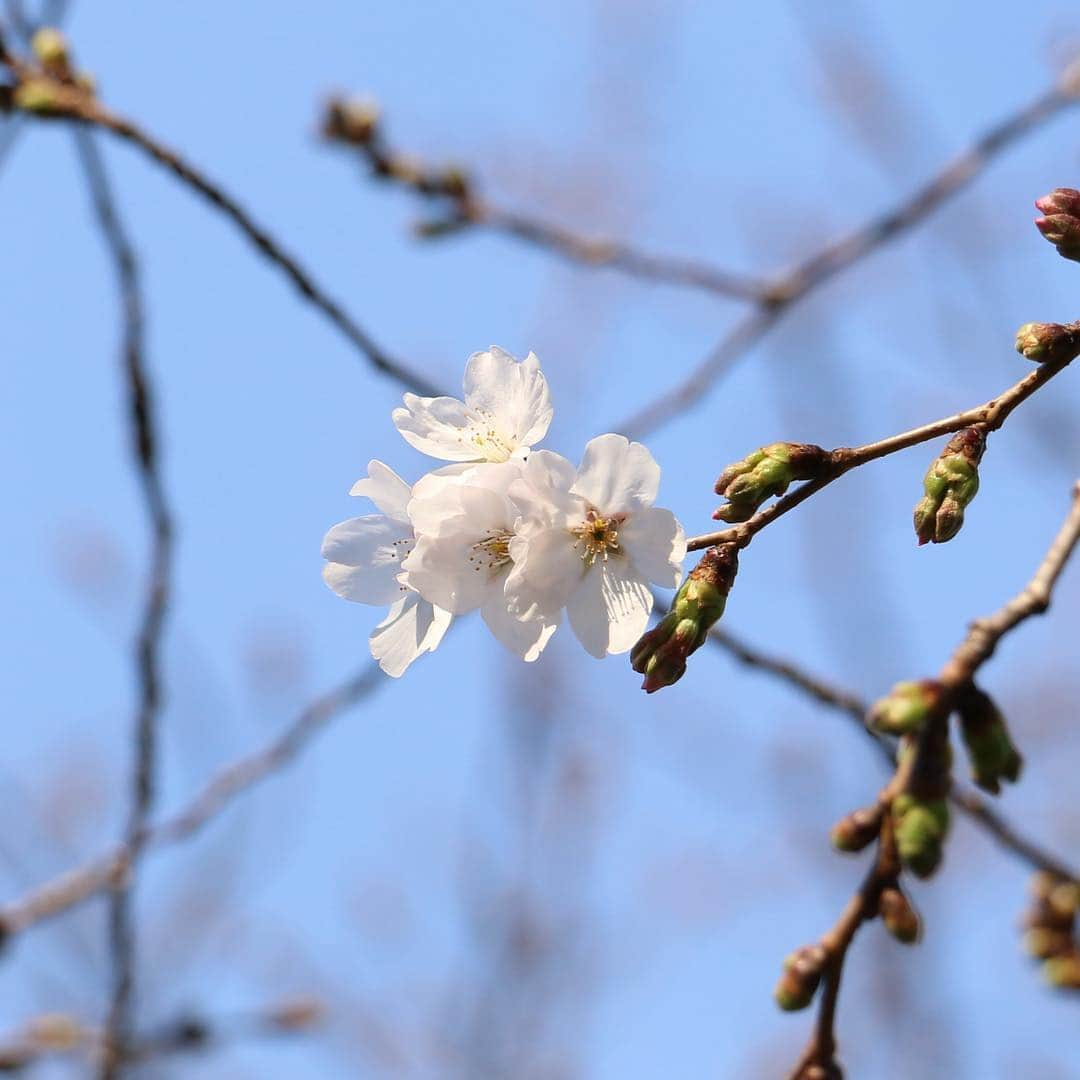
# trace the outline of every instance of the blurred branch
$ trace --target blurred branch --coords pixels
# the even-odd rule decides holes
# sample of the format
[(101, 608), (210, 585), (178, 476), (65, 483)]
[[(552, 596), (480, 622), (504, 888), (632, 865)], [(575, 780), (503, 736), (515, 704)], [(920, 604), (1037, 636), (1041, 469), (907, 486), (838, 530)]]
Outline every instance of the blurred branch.
[(16, 81), (7, 107), (43, 119), (68, 120), (101, 128), (139, 149), (218, 209), (248, 238), (262, 256), (285, 273), (299, 293), (326, 317), (376, 369), (423, 394), (437, 396), (439, 392), (430, 381), (384, 350), (315, 280), (311, 273), (276, 240), (236, 199), (177, 154), (134, 123), (112, 112), (98, 101), (89, 85), (65, 82), (41, 66), (7, 51), (0, 39), (0, 62), (7, 66)]
[(266, 745), (221, 769), (176, 813), (144, 828), (135, 850), (125, 842), (65, 873), (0, 908), (0, 937), (10, 937), (63, 912), (106, 889), (127, 872), (134, 861), (150, 850), (178, 843), (196, 834), (240, 795), (291, 764), (330, 721), (383, 685), (386, 680), (374, 663), (369, 663), (358, 673), (338, 687), (312, 701), (283, 732)]
[[(139, 1065), (184, 1053), (204, 1053), (238, 1042), (278, 1035), (295, 1034), (309, 1030), (322, 1019), (323, 1007), (317, 999), (286, 999), (258, 1010), (215, 1017), (185, 1014), (145, 1035), (133, 1038), (124, 1053), (123, 1062)], [(83, 1057), (93, 1062), (107, 1055), (108, 1034), (97, 1026), (85, 1024), (67, 1013), (45, 1013), (32, 1018), (0, 1044), (0, 1073), (17, 1074), (51, 1057)]]
[(552, 252), (573, 263), (616, 270), (644, 280), (699, 289), (717, 295), (763, 303), (768, 284), (719, 269), (699, 260), (650, 254), (616, 241), (582, 236), (562, 227), (532, 216), (511, 212), (478, 195), (473, 176), (455, 167), (430, 168), (388, 147), (375, 106), (334, 98), (326, 104), (322, 132), (330, 140), (353, 150), (367, 166), (372, 177), (407, 188), (438, 208), (438, 216), (419, 224), (417, 231), (422, 237), (440, 237), (479, 227), (507, 235)]
[(90, 131), (75, 131), (76, 146), (101, 231), (115, 266), (122, 306), (124, 367), (134, 459), (153, 536), (150, 568), (135, 651), (139, 700), (135, 719), (131, 806), (124, 834), (132, 871), (113, 878), (109, 914), (109, 942), (112, 973), (111, 1003), (105, 1030), (101, 1076), (107, 1080), (117, 1075), (118, 1063), (128, 1033), (136, 965), (136, 936), (132, 918), (130, 890), (134, 880), (134, 864), (142, 844), (155, 793), (157, 723), (162, 703), (161, 640), (171, 592), (173, 524), (161, 476), (153, 397), (143, 359), (144, 345), (144, 316), (137, 260), (119, 215), (107, 174)]
[(1038, 390), (1072, 362), (1076, 355), (1070, 350), (1060, 357), (1043, 363), (1014, 385), (983, 404), (905, 432), (855, 448), (840, 448), (825, 452), (816, 447), (810, 448), (823, 456), (819, 475), (752, 516), (749, 520), (720, 531), (688, 538), (686, 547), (691, 551), (734, 542), (745, 548), (758, 532), (846, 473), (860, 466), (949, 433), (954, 433), (970, 427), (978, 427), (983, 436), (1000, 428), (1014, 409)]
[(1071, 67), (1058, 84), (978, 137), (974, 143), (946, 165), (939, 174), (889, 210), (803, 260), (787, 272), (774, 279), (759, 309), (734, 325), (691, 374), (616, 428), (639, 439), (703, 400), (717, 379), (766, 335), (779, 318), (827, 282), (895, 238), (923, 222), (933, 211), (972, 183), (1002, 151), (1038, 129), (1076, 102), (1078, 72)]

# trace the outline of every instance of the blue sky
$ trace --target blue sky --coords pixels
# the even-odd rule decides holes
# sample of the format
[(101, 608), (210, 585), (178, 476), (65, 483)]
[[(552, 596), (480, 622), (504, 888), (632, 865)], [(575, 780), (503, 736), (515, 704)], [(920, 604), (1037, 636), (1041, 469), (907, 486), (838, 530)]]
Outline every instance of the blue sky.
[[(187, 850), (154, 857), (138, 896), (146, 937), (141, 1015), (148, 1024), (190, 1007), (225, 1014), (288, 992), (318, 992), (331, 1004), (324, 1035), (284, 1046), (245, 1043), (212, 1062), (177, 1062), (175, 1075), (447, 1076), (472, 1027), (574, 1077), (773, 1076), (795, 1060), (811, 1016), (782, 1016), (769, 1000), (782, 956), (829, 926), (862, 870), (827, 850), (828, 825), (877, 790), (879, 766), (846, 723), (715, 654), (700, 655), (681, 684), (646, 700), (623, 660), (592, 661), (565, 632), (531, 669), (509, 660), (476, 620), (462, 620), (439, 651), (333, 726), (296, 767), (247, 798)], [(81, 64), (96, 74), (104, 99), (182, 152), (246, 203), (386, 347), (454, 387), (469, 353), (492, 343), (541, 356), (557, 405), (548, 445), (570, 457), (695, 365), (738, 314), (738, 304), (566, 265), (490, 233), (424, 243), (410, 233), (422, 209), (406, 194), (369, 183), (353, 160), (317, 140), (319, 104), (333, 91), (366, 92), (381, 101), (391, 141), (430, 160), (463, 162), (498, 200), (583, 230), (757, 274), (772, 273), (892, 203), (985, 127), (1045, 88), (1080, 35), (1064, 5), (668, 2), (207, 4), (76, 3), (68, 27)], [(327, 526), (359, 510), (345, 493), (374, 456), (412, 478), (426, 467), (389, 423), (401, 389), (370, 369), (219, 216), (127, 147), (103, 144), (142, 263), (168, 489), (179, 519), (176, 602), (168, 631), (162, 810), (179, 804), (213, 769), (270, 737), (307, 698), (357, 667), (378, 613), (334, 598), (320, 582), (319, 542)], [(148, 538), (127, 453), (113, 279), (78, 176), (70, 131), (54, 124), (25, 131), (2, 172), (5, 386), (0, 395), (0, 447), (9, 489), (0, 689), (8, 706), (6, 888), (13, 893), (113, 838), (122, 820), (132, 683), (128, 649)], [(805, 303), (693, 410), (647, 439), (664, 472), (661, 498), (694, 533), (708, 528), (717, 472), (756, 446), (782, 438), (836, 445), (864, 442), (986, 399), (1028, 370), (1010, 344), (1020, 322), (1073, 319), (1078, 276), (1030, 227), (1032, 198), (1080, 178), (1079, 109), (1022, 142), (947, 209)], [(994, 609), (1026, 581), (1062, 517), (1080, 459), (1075, 372), (1029, 402), (991, 443), (967, 526), (954, 544), (917, 550), (909, 522), (931, 452), (918, 448), (847, 477), (759, 538), (745, 557), (726, 617), (731, 628), (872, 698), (898, 680), (936, 671), (973, 616)], [(841, 1006), (842, 1057), (858, 1077), (1077, 1076), (1076, 1002), (1050, 995), (1017, 948), (1026, 873), (961, 823), (940, 876), (915, 891), (928, 923), (925, 943), (904, 951), (870, 926), (855, 948)], [(1077, 861), (1080, 816), (1070, 803), (1079, 746), (1067, 723), (1076, 694), (1079, 573), (1072, 569), (1050, 616), (1017, 632), (985, 672), (1027, 755), (1027, 773), (1003, 807), (1050, 846)], [(95, 1015), (104, 1001), (103, 909), (27, 935), (0, 970), (0, 1026), (49, 1008)], [(502, 907), (523, 894), (552, 928), (545, 966), (508, 990), (494, 953)], [(357, 1017), (366, 1009), (392, 1029), (408, 1060), (382, 1058)]]

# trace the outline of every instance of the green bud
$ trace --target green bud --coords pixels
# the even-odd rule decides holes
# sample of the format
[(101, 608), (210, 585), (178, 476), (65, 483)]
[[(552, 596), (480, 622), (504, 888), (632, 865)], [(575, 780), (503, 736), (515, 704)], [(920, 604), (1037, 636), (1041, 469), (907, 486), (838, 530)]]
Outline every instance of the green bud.
[(978, 466), (985, 449), (986, 432), (982, 425), (975, 425), (958, 431), (946, 445), (941, 453), (932, 463), (924, 479), (924, 497), (916, 506), (914, 512), (914, 525), (920, 546), (928, 542), (943, 543), (953, 538), (959, 531), (963, 523), (965, 509), (975, 497), (979, 487)]
[(949, 815), (948, 804), (944, 798), (933, 798), (925, 799), (911, 793), (905, 793), (896, 797), (891, 806), (898, 850), (902, 861), (917, 877), (926, 878), (933, 874), (940, 863), (943, 853), (943, 844), (949, 825)]
[(1022, 766), (1022, 759), (1011, 740), (1004, 718), (991, 698), (973, 685), (958, 699), (957, 708), (960, 719), (962, 738), (969, 758), (973, 782), (981, 788), (994, 794), (999, 794), (1001, 780), (1017, 782)]
[(729, 543), (708, 549), (696, 567), (690, 572), (677, 593), (668, 614), (631, 649), (631, 663), (633, 670), (645, 676), (642, 687), (648, 694), (676, 682), (685, 674), (687, 658), (705, 642), (710, 629), (724, 613), (727, 598), (738, 570), (738, 549), (737, 544)]
[(815, 479), (822, 475), (832, 461), (829, 452), (814, 444), (775, 443), (754, 451), (742, 460), (726, 467), (715, 484), (716, 493), (726, 498), (728, 503), (714, 511), (713, 518), (731, 523), (747, 521), (767, 499), (784, 493), (792, 481)]
[(1074, 951), (1065, 955), (1052, 957), (1044, 961), (1042, 969), (1045, 980), (1053, 987), (1064, 989), (1080, 990), (1080, 952)]
[(903, 682), (896, 684), (888, 695), (875, 703), (868, 713), (867, 724), (872, 729), (885, 734), (898, 735), (910, 734), (921, 729), (937, 707), (942, 695), (942, 686), (934, 680), (925, 679), (920, 681)]
[(901, 943), (910, 944), (917, 942), (921, 934), (921, 926), (919, 918), (911, 902), (898, 887), (887, 887), (882, 891), (879, 901), (879, 913), (888, 932)]
[(31, 41), (31, 49), (45, 70), (55, 74), (67, 73), (69, 66), (69, 55), (66, 37), (54, 27), (42, 27), (33, 34)]
[(55, 86), (51, 80), (42, 78), (29, 78), (19, 83), (14, 89), (12, 103), (18, 109), (44, 116), (53, 115), (58, 111), (59, 101)]
[(1027, 359), (1041, 363), (1069, 363), (1080, 354), (1080, 325), (1075, 323), (1066, 325), (1030, 322), (1021, 326), (1017, 332), (1015, 346), (1017, 351)]
[(823, 946), (817, 944), (803, 947), (785, 957), (783, 974), (774, 988), (774, 998), (779, 1007), (786, 1011), (795, 1011), (805, 1008), (811, 1003), (820, 983), (828, 955)]
[(881, 807), (875, 806), (858, 809), (848, 814), (837, 822), (830, 831), (830, 840), (837, 850), (845, 852), (858, 852), (864, 849), (879, 836), (882, 817)]

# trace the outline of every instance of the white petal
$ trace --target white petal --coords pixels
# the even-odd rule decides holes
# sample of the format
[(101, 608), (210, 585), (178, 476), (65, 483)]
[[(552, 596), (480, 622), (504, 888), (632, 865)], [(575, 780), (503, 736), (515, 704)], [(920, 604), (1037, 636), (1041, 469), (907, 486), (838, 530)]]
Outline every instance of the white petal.
[(627, 440), (623, 435), (605, 434), (593, 439), (587, 444), (576, 482), (571, 490), (582, 497), (597, 510), (604, 514), (627, 513), (651, 506), (658, 492), (660, 477), (660, 468), (644, 445)]
[(471, 441), (471, 431), (475, 419), (463, 403), (451, 397), (425, 398), (407, 393), (403, 396), (404, 408), (393, 409), (392, 420), (404, 439), (416, 449), (438, 459), (452, 461), (472, 461), (485, 459), (487, 455)]
[(485, 623), (500, 643), (526, 662), (532, 662), (537, 659), (557, 628), (557, 620), (534, 619), (524, 622), (508, 611), (506, 600), (501, 591), (491, 593), (480, 609)]
[(395, 678), (399, 677), (416, 658), (424, 652), (434, 650), (441, 640), (451, 620), (449, 613), (434, 607), (413, 591), (391, 605), (387, 616), (372, 633), (369, 640), (370, 652), (384, 672)]
[(323, 578), (331, 589), (347, 599), (369, 604), (380, 605), (395, 601), (401, 591), (397, 579), (402, 567), (402, 560), (408, 549), (409, 536), (401, 536), (406, 527), (382, 515), (370, 515), (347, 520), (332, 527), (325, 536), (321, 554), (329, 561), (323, 569)]
[(524, 518), (552, 525), (573, 516), (584, 516), (584, 506), (579, 496), (569, 494), (577, 475), (573, 465), (559, 454), (544, 449), (532, 453), (523, 468), (521, 478), (509, 486), (509, 493)]
[(653, 601), (652, 594), (643, 578), (626, 559), (611, 558), (597, 561), (586, 574), (581, 586), (568, 601), (567, 610), (571, 626), (580, 642), (591, 655), (598, 658), (628, 651), (645, 631)]
[(377, 460), (373, 460), (368, 463), (368, 477), (357, 481), (350, 491), (350, 495), (368, 497), (382, 513), (395, 520), (404, 523), (408, 523), (407, 506), (411, 495), (410, 486), (404, 481), (388, 466)]
[(512, 610), (522, 614), (538, 602), (545, 611), (557, 611), (565, 605), (570, 596), (581, 583), (586, 566), (574, 546), (574, 536), (564, 527), (555, 526), (548, 528), (524, 529), (510, 541), (510, 554), (514, 564), (507, 581), (506, 589)]
[(452, 495), (459, 512), (441, 519), (438, 531), (419, 533), (415, 547), (404, 565), (408, 583), (427, 599), (458, 615), (479, 607), (492, 587), (500, 590), (509, 565), (507, 556), (497, 560), (482, 542), (512, 533), (515, 512), (508, 500), (495, 492), (483, 488), (461, 487), (447, 494), (446, 503)]
[(490, 419), (511, 445), (511, 450), (521, 446), (532, 446), (546, 435), (553, 413), (549, 389), (536, 357), (531, 353), (519, 364), (511, 354), (493, 345), (488, 351), (475, 353), (468, 359), (464, 379), (465, 401), (469, 408), (486, 419)]
[(618, 531), (619, 542), (634, 565), (648, 580), (664, 587), (676, 588), (681, 580), (682, 564), (686, 554), (685, 534), (681, 525), (669, 510), (657, 508), (647, 508), (630, 515)]

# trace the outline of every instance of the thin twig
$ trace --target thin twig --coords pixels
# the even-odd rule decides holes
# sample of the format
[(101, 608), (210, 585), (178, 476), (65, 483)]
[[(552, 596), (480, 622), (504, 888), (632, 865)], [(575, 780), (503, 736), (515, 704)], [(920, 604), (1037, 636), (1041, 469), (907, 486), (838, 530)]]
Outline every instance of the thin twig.
[(716, 532), (692, 537), (687, 540), (687, 550), (698, 550), (724, 543), (736, 543), (742, 548), (746, 547), (758, 532), (854, 468), (944, 435), (977, 425), (989, 433), (999, 429), (1014, 409), (1048, 382), (1071, 362), (1072, 357), (1042, 364), (1011, 387), (983, 404), (890, 437), (855, 448), (838, 448), (830, 452), (828, 464), (821, 476), (807, 482), (757, 513), (747, 521)]
[(1054, 587), (1080, 539), (1080, 480), (1074, 486), (1071, 510), (1033, 577), (1024, 590), (992, 615), (973, 621), (966, 637), (943, 668), (937, 679), (946, 687), (960, 688), (969, 683), (979, 669), (993, 654), (1002, 638), (1028, 618), (1043, 613), (1049, 608)]
[[(154, 402), (144, 361), (144, 316), (137, 261), (119, 214), (107, 175), (92, 134), (86, 130), (75, 131), (75, 143), (101, 231), (115, 265), (123, 313), (123, 357), (133, 454), (152, 535), (151, 564), (135, 651), (139, 696), (135, 720), (131, 804), (124, 834), (133, 864), (138, 854), (155, 795), (157, 723), (162, 704), (161, 641), (170, 598), (173, 526), (161, 475)], [(109, 908), (109, 943), (112, 973), (111, 1001), (105, 1029), (105, 1051), (102, 1057), (101, 1077), (109, 1080), (118, 1075), (120, 1058), (130, 1025), (136, 962), (136, 937), (131, 907), (132, 872), (114, 879)]]
[(431, 237), (450, 235), (469, 229), (484, 228), (549, 251), (572, 263), (615, 270), (643, 280), (697, 289), (715, 295), (761, 303), (766, 296), (768, 283), (730, 272), (700, 260), (647, 253), (623, 242), (584, 236), (538, 217), (508, 210), (477, 194), (474, 178), (456, 168), (429, 168), (388, 146), (383, 126), (373, 106), (334, 99), (327, 104), (322, 132), (333, 141), (358, 153), (374, 178), (405, 187), (429, 203), (436, 204), (438, 216), (419, 225), (420, 235)]
[(0, 935), (9, 937), (56, 916), (110, 887), (114, 881), (127, 873), (131, 865), (145, 853), (189, 839), (225, 810), (236, 798), (289, 765), (332, 720), (386, 682), (373, 662), (342, 684), (311, 702), (282, 732), (269, 743), (220, 770), (177, 812), (143, 829), (136, 849), (123, 842), (0, 908)]
[(646, 435), (705, 399), (713, 384), (797, 304), (834, 277), (926, 219), (935, 210), (974, 181), (996, 156), (1023, 137), (1032, 133), (1078, 100), (1072, 87), (1062, 82), (984, 133), (972, 146), (948, 163), (938, 175), (888, 211), (807, 258), (773, 282), (759, 310), (734, 326), (687, 377), (615, 429), (637, 438)]

